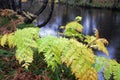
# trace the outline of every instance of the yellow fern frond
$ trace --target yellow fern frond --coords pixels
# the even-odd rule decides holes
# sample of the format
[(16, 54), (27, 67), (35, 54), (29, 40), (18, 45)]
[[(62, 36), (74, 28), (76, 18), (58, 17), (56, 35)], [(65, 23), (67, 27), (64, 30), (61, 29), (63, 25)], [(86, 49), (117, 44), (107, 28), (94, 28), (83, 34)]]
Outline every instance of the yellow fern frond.
[(0, 46), (1, 44), (1, 40), (2, 36), (0, 36)]
[(13, 40), (14, 36), (13, 38), (13, 33), (9, 34), (8, 33), (8, 37), (7, 40), (9, 48), (13, 48), (15, 46), (14, 43), (14, 38)]
[(66, 29), (71, 29), (69, 28), (79, 31), (77, 32), (82, 32), (83, 26), (82, 25), (75, 21), (71, 22), (66, 25)]
[(95, 69), (91, 67), (92, 68), (87, 68), (89, 69), (85, 71), (87, 72), (83, 73), (85, 75), (80, 75), (82, 74), (78, 75), (78, 77), (79, 79), (77, 80), (98, 80), (98, 76), (96, 70)]
[(94, 31), (95, 29), (95, 36), (97, 40), (99, 37), (99, 32), (95, 27)]
[(6, 34), (2, 36), (1, 40), (0, 45), (4, 47), (7, 41), (7, 36), (9, 35)]
[(76, 18), (75, 16), (75, 20), (78, 22), (82, 20), (82, 17), (81, 16), (77, 16)]
[(98, 50), (103, 51), (108, 57), (108, 54), (109, 56), (108, 51), (104, 44), (101, 40), (102, 39), (98, 39), (97, 41), (96, 39), (96, 45), (98, 49)]
[(104, 38), (101, 38), (99, 39), (103, 44), (108, 45), (109, 42)]
[(88, 79), (90, 75), (90, 79), (93, 80), (97, 80), (97, 75), (96, 71), (92, 69), (92, 65), (95, 63), (94, 58), (93, 52), (92, 50), (87, 48), (88, 47), (79, 42), (73, 39), (70, 39), (70, 43), (69, 45), (68, 43), (69, 47), (64, 49), (66, 51), (63, 53), (67, 53), (63, 56), (65, 57), (62, 57), (62, 62), (64, 63), (69, 67), (70, 67), (72, 72), (78, 80), (88, 80)]

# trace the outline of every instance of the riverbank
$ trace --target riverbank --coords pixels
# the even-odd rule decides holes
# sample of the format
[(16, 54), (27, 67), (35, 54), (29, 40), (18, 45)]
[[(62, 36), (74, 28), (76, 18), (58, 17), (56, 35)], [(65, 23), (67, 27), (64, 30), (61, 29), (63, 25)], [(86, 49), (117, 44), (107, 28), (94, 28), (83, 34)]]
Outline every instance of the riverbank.
[(70, 1), (65, 2), (67, 1), (63, 1), (57, 2), (57, 3), (69, 5), (74, 6), (81, 7), (92, 8), (105, 9), (118, 10), (120, 10), (120, 2), (118, 1), (111, 0), (113, 1), (107, 0), (108, 1), (104, 0), (95, 0), (81, 1), (82, 0), (78, 1), (68, 0)]

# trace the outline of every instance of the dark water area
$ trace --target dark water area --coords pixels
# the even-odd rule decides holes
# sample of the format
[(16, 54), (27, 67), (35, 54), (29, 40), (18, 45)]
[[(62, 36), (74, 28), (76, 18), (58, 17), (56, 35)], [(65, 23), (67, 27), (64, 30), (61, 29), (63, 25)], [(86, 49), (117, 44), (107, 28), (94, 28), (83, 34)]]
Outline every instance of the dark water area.
[[(120, 11), (115, 11), (104, 9), (99, 9), (87, 8), (75, 7), (62, 5), (56, 4), (54, 10), (51, 20), (43, 27), (40, 30), (40, 35), (43, 36), (50, 34), (55, 36), (59, 36), (58, 32), (59, 30), (59, 26), (63, 26), (69, 22), (74, 20), (76, 16), (81, 16), (82, 18), (81, 24), (83, 25), (84, 29), (83, 28), (83, 33), (87, 35), (93, 35), (94, 33), (94, 28), (97, 28), (99, 32), (101, 38), (105, 38), (109, 41), (109, 45), (107, 46), (109, 53), (109, 57), (110, 59), (114, 59), (117, 60), (120, 64)], [(50, 6), (47, 6), (47, 7), (42, 14), (41, 13), (37, 20), (37, 24), (41, 24), (47, 17), (50, 10)], [(36, 7), (32, 8), (27, 8), (25, 9), (34, 13), (39, 7), (40, 9), (40, 3), (36, 3)], [(101, 56), (105, 56), (106, 57), (102, 52), (97, 52), (97, 54)], [(25, 6), (28, 7), (28, 6), (29, 5)]]

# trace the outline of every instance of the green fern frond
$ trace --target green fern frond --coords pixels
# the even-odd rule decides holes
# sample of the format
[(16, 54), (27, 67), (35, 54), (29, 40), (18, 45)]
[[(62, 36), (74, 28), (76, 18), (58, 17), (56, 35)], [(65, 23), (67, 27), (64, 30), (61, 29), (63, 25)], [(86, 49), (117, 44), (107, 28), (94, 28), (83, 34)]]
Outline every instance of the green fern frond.
[(96, 60), (95, 69), (98, 73), (104, 66), (105, 66), (107, 61), (106, 60), (104, 57), (99, 57), (95, 56), (95, 62)]
[(92, 42), (94, 42), (96, 40), (95, 36), (91, 36), (87, 35), (86, 34), (85, 39), (84, 41), (88, 43), (88, 46), (90, 46)]
[(45, 53), (43, 54), (45, 57), (45, 61), (47, 62), (48, 66), (48, 67), (52, 67), (52, 68), (54, 71), (57, 66), (58, 68), (58, 64), (61, 64), (61, 60), (60, 57), (62, 52), (64, 48), (64, 46), (68, 40), (63, 38), (60, 38), (60, 39), (56, 37), (51, 36), (47, 36), (47, 37), (42, 38), (39, 40), (38, 41), (38, 47), (39, 53)]
[(97, 71), (98, 73), (103, 67), (104, 71), (103, 70), (104, 74), (103, 74), (106, 80), (109, 80), (113, 75), (113, 79), (116, 80), (120, 80), (120, 71), (119, 73), (120, 69), (120, 64), (115, 61), (116, 60), (112, 60), (102, 57), (95, 56), (97, 57), (95, 57), (96, 61), (95, 68)]
[(24, 62), (23, 67), (24, 65), (27, 69), (29, 62), (30, 64), (33, 60), (33, 48), (37, 48), (37, 43), (36, 42), (38, 38), (39, 40), (39, 34), (38, 36), (39, 28), (23, 28), (25, 29), (20, 30), (22, 29), (19, 29), (13, 33), (9, 34), (6, 34), (1, 37), (1, 43), (0, 41), (1, 46), (7, 45), (11, 48), (13, 48), (15, 45), (17, 49), (16, 50), (16, 59), (20, 62), (18, 63)]
[[(37, 45), (35, 41), (35, 40), (39, 38), (38, 31), (40, 29), (36, 28), (27, 28), (20, 30), (20, 29), (15, 32), (14, 37), (15, 42), (17, 47), (23, 47), (27, 46), (32, 47), (37, 47)], [(35, 38), (35, 36), (36, 36), (36, 37)], [(19, 43), (18, 44), (18, 42), (19, 42)]]
[(104, 75), (106, 80), (109, 80), (112, 75), (113, 75), (113, 79), (116, 80), (120, 80), (120, 71), (119, 73), (120, 69), (120, 64), (119, 64), (114, 60), (108, 60), (108, 63), (105, 67), (104, 71)]
[(64, 34), (65, 36), (69, 36), (73, 37), (77, 35), (75, 34), (78, 34), (82, 32), (83, 26), (76, 21), (74, 21), (69, 23), (65, 26), (65, 30)]
[(17, 48), (16, 54), (16, 58), (19, 62), (20, 63), (24, 61), (26, 63), (22, 64), (27, 68), (28, 67), (28, 63), (31, 63), (33, 60), (33, 50), (31, 49), (36, 48), (37, 48), (37, 45), (36, 40), (39, 39), (38, 30), (40, 29), (36, 28), (27, 28), (20, 30), (20, 29), (15, 32), (14, 35), (14, 42)]
[(120, 64), (115, 64), (117, 65), (113, 65), (113, 76), (114, 80), (120, 80)]
[(21, 62), (24, 62), (24, 64), (22, 64), (22, 66), (28, 68), (29, 65), (27, 64), (30, 64), (33, 60), (33, 52), (31, 48), (30, 48), (25, 47), (20, 49), (18, 48), (17, 50), (15, 56), (16, 54), (16, 58), (19, 62), (21, 65)]
[[(54, 69), (58, 67), (58, 65), (63, 64), (61, 63), (65, 63), (68, 67), (70, 67), (73, 74), (75, 74), (76, 78), (78, 79), (82, 79), (84, 75), (85, 76), (90, 76), (95, 79), (91, 79), (93, 80), (97, 80), (97, 72), (95, 70), (91, 70), (93, 66), (94, 62), (95, 64), (93, 52), (90, 48), (89, 50), (86, 45), (84, 45), (73, 39), (68, 40), (68, 39), (63, 38), (59, 38), (51, 36), (46, 36), (48, 37), (40, 38), (42, 39), (38, 40), (38, 43), (37, 43), (39, 47), (38, 46), (39, 53), (43, 53), (44, 57), (45, 55), (45, 60), (48, 65), (49, 68), (50, 66), (53, 70), (54, 72)], [(89, 73), (83, 73), (86, 72), (89, 71)], [(90, 73), (90, 72), (94, 74), (93, 75), (91, 74)], [(81, 77), (79, 76), (82, 75)]]
[(112, 65), (109, 64), (105, 67), (104, 72), (104, 76), (106, 80), (109, 80), (112, 74), (112, 67), (113, 69)]

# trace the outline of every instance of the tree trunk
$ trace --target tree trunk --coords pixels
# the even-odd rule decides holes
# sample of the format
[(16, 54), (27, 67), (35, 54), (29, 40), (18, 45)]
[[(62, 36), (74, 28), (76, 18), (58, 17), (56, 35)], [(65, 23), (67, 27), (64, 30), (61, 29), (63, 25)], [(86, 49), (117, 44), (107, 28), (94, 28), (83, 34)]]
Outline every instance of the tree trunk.
[[(45, 26), (49, 21), (51, 19), (54, 8), (54, 0), (51, 0), (51, 6), (49, 7), (51, 7), (50, 11), (48, 15), (48, 17), (42, 24), (38, 24), (38, 26), (39, 28)], [(35, 14), (37, 16), (39, 16), (47, 6), (48, 0), (44, 0), (44, 2), (42, 6)], [(32, 19), (29, 19), (25, 20), (25, 23), (32, 23), (35, 18), (36, 17), (32, 17)]]
[[(42, 7), (34, 14), (37, 16), (39, 16), (44, 10), (47, 6), (48, 2), (48, 0), (44, 0)], [(32, 23), (35, 18), (33, 16), (32, 19), (27, 19), (26, 18), (25, 23), (28, 23), (26, 24)]]
[(51, 19), (54, 8), (54, 0), (51, 0), (51, 9), (49, 14), (47, 20), (46, 20), (41, 24), (39, 25), (38, 23), (38, 26), (39, 28), (45, 26), (49, 21)]
[(43, 11), (47, 6), (48, 0), (44, 0), (42, 7), (34, 14), (38, 16), (39, 14), (43, 12)]

